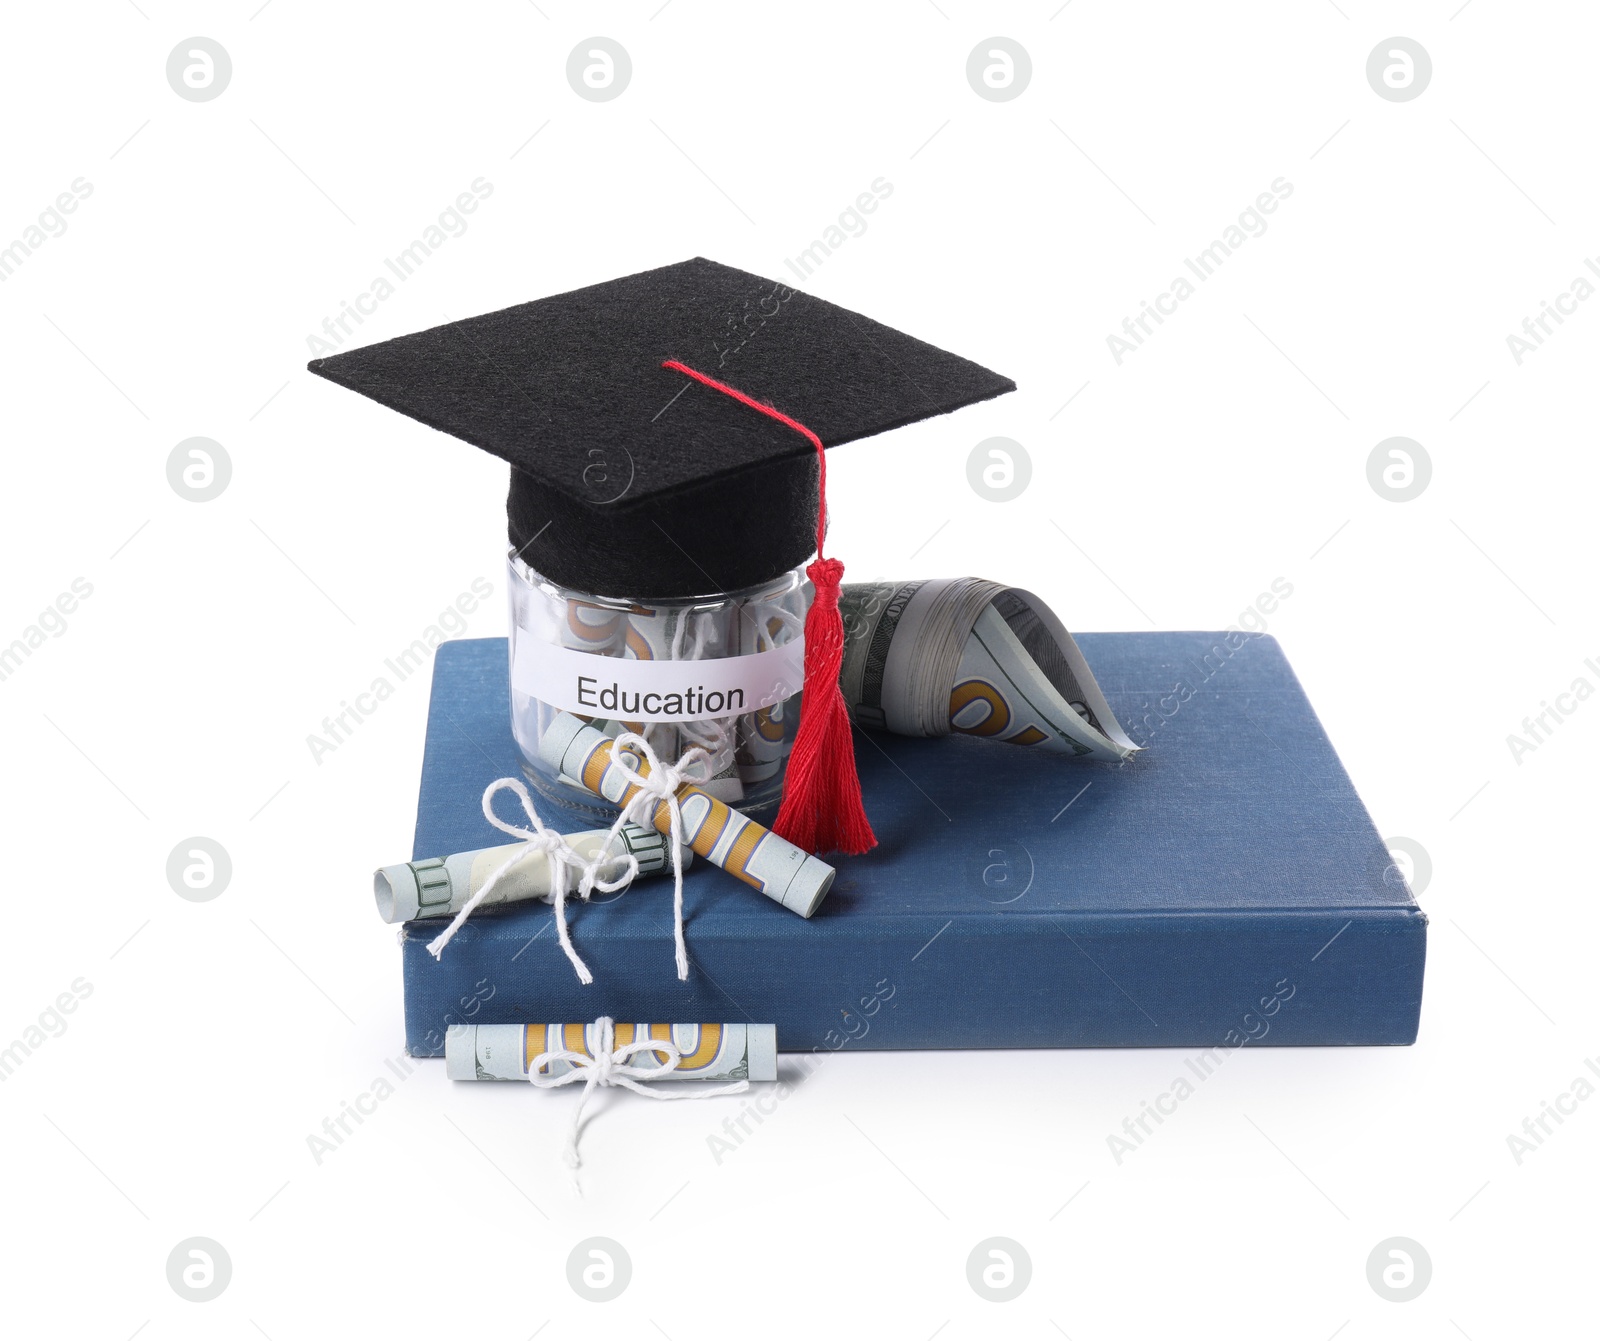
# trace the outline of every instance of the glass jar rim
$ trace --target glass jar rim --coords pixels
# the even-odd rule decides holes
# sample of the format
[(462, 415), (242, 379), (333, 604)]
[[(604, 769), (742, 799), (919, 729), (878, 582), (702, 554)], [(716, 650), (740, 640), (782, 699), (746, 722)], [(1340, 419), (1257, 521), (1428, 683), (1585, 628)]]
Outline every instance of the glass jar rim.
[(507, 553), (508, 564), (521, 580), (560, 600), (581, 600), (602, 608), (625, 610), (641, 605), (683, 607), (724, 605), (783, 595), (809, 583), (803, 563), (767, 581), (732, 591), (719, 591), (667, 597), (629, 596), (612, 596), (586, 592), (560, 584), (544, 576), (524, 561), (513, 546)]

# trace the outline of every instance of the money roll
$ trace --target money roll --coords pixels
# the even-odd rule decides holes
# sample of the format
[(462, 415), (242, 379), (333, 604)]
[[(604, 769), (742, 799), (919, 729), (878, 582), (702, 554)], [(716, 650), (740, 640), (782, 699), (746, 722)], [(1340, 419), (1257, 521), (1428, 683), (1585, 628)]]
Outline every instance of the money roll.
[[(803, 918), (812, 917), (836, 878), (834, 869), (695, 785), (686, 783), (675, 793), (681, 809), (684, 840), (693, 851)], [(612, 758), (613, 741), (574, 716), (559, 712), (540, 741), (541, 757), (567, 777), (621, 809), (637, 794), (639, 777), (648, 775), (648, 765), (641, 759), (637, 773), (617, 765)], [(653, 808), (652, 823), (661, 834), (671, 833), (669, 808), (659, 801)]]
[[(665, 1078), (705, 1081), (771, 1081), (777, 1079), (775, 1025), (734, 1023), (680, 1024), (646, 1024), (618, 1023), (614, 1025), (614, 1048), (647, 1038), (673, 1042), (679, 1050), (681, 1061)], [(452, 1080), (527, 1080), (530, 1066), (543, 1052), (568, 1051), (594, 1057), (595, 1023), (454, 1025), (446, 1033), (446, 1074)], [(620, 1070), (655, 1071), (668, 1055), (654, 1050), (635, 1053)], [(547, 1062), (539, 1074), (556, 1078), (573, 1068), (566, 1059)]]
[(1031, 593), (978, 578), (964, 578), (844, 585), (839, 602), (846, 638), (839, 683), (852, 721), (864, 728), (923, 738), (962, 733), (1071, 756), (1118, 762), (1139, 749), (1121, 728), (1073, 638), (1048, 606)]
[[(497, 868), (526, 844), (511, 844), (384, 867), (374, 873), (374, 892), (379, 915), (387, 924), (455, 914), (463, 907)], [(531, 853), (502, 877), (478, 911), (501, 904), (544, 898), (552, 894), (548, 854)], [(627, 824), (621, 832), (621, 846), (612, 848), (614, 855), (631, 854), (637, 858), (641, 878), (671, 870), (670, 840), (662, 833)], [(587, 861), (593, 861), (603, 849), (608, 830), (592, 830), (564, 835), (565, 841)], [(692, 852), (685, 847), (685, 867), (692, 861)]]

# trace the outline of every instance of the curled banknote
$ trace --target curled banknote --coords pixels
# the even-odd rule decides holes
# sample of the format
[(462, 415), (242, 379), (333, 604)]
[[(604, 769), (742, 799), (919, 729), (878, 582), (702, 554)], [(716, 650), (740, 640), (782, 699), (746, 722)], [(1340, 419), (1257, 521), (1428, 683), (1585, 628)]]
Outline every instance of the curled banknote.
[[(768, 1024), (724, 1023), (690, 1024), (639, 1024), (617, 1022), (613, 1027), (612, 1047), (619, 1048), (647, 1039), (670, 1042), (679, 1050), (680, 1062), (665, 1078), (701, 1081), (769, 1081), (777, 1079), (775, 1026)], [(530, 1066), (542, 1053), (566, 1051), (593, 1058), (597, 1041), (597, 1024), (567, 1023), (563, 1024), (495, 1024), (450, 1026), (446, 1035), (446, 1075), (453, 1080), (527, 1080)], [(655, 1049), (633, 1053), (618, 1069), (649, 1073), (662, 1065), (670, 1054)], [(539, 1074), (555, 1078), (573, 1069), (570, 1060), (556, 1059), (546, 1062)]]
[[(374, 873), (374, 893), (379, 913), (385, 922), (394, 923), (455, 914), (471, 899), (498, 867), (527, 845), (515, 843), (384, 867)], [(552, 892), (548, 854), (531, 853), (503, 876), (479, 908), (549, 897)], [(626, 824), (611, 851), (614, 856), (632, 855), (638, 859), (640, 877), (672, 870), (670, 840), (660, 832)], [(603, 850), (609, 831), (599, 829), (564, 835), (566, 842), (586, 861), (593, 861)], [(609, 880), (620, 873), (621, 860), (600, 873)], [(692, 862), (692, 850), (684, 848), (684, 868)]]
[(976, 577), (883, 583), (845, 584), (840, 599), (846, 642), (839, 682), (853, 721), (861, 727), (926, 738), (957, 732), (1070, 755), (1112, 761), (1129, 757), (1139, 749), (1120, 727), (1075, 641), (1049, 608), (1033, 594)]
[[(790, 843), (696, 785), (686, 783), (677, 790), (684, 840), (693, 851), (805, 919), (813, 915), (832, 885), (836, 874), (831, 866)], [(612, 757), (613, 740), (564, 711), (557, 714), (539, 743), (543, 761), (621, 810), (639, 792), (639, 777), (648, 775), (648, 764), (635, 754), (637, 772), (617, 764)], [(671, 820), (668, 805), (658, 802), (653, 806), (652, 824), (662, 835), (670, 832)]]

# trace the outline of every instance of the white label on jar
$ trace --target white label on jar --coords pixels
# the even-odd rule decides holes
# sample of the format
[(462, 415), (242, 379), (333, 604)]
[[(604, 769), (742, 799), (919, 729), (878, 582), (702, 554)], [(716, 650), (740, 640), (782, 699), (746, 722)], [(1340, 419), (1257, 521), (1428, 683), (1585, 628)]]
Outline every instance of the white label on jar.
[(525, 641), (519, 643), (512, 678), (516, 690), (550, 705), (581, 716), (616, 719), (627, 722), (678, 722), (737, 716), (779, 703), (801, 690), (803, 679), (804, 639), (799, 638), (768, 651), (725, 658), (683, 661), (631, 660)]

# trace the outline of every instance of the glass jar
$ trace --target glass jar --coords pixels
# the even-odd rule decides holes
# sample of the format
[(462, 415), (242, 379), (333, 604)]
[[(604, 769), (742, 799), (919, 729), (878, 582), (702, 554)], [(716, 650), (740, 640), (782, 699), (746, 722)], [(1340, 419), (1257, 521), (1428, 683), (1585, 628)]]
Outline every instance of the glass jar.
[[(565, 809), (609, 823), (616, 812), (541, 758), (540, 743), (559, 713), (572, 713), (612, 737), (628, 730), (643, 735), (664, 763), (675, 763), (690, 747), (702, 747), (710, 757), (711, 780), (702, 789), (753, 817), (775, 809), (782, 793), (784, 770), (798, 723), (803, 662), (803, 626), (813, 589), (800, 566), (769, 583), (739, 591), (665, 600), (602, 597), (558, 586), (529, 567), (512, 551), (508, 556), (512, 730), (526, 776), (539, 793)], [(668, 664), (707, 663), (690, 672)]]

